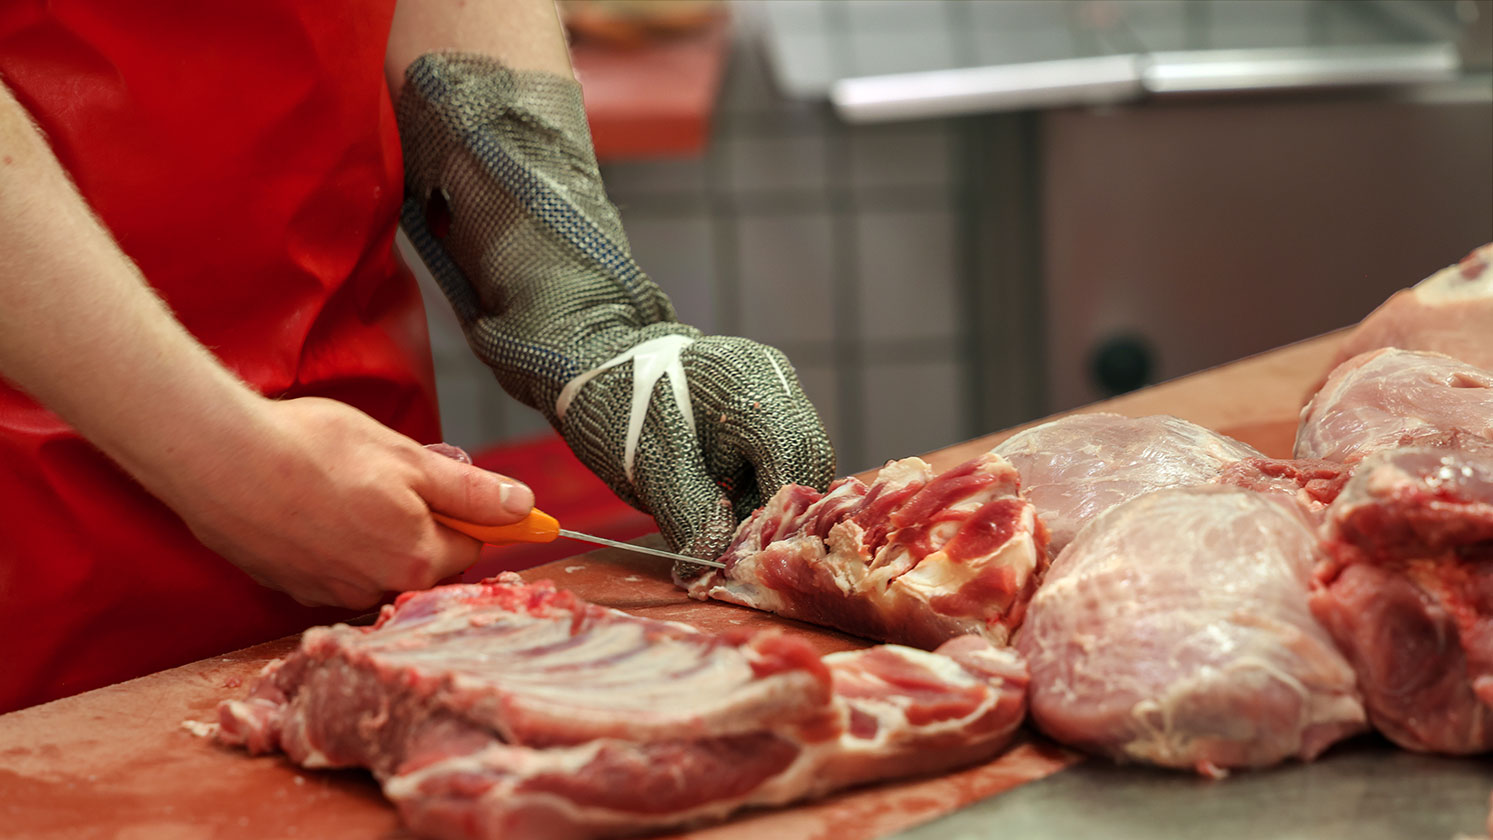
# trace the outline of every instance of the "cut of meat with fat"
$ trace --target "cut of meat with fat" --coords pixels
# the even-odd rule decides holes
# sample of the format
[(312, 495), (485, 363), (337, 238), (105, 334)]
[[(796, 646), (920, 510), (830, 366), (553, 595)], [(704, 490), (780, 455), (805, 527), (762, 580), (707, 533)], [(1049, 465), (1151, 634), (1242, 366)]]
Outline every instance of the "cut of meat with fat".
[(721, 557), (726, 569), (677, 580), (694, 597), (735, 603), (873, 638), (929, 649), (959, 635), (974, 633), (1002, 645), (1018, 623), (1046, 565), (1045, 532), (1031, 504), (1016, 496), (1020, 483), (1014, 468), (998, 455), (988, 453), (935, 476), (927, 464), (916, 457), (888, 463), (869, 486), (851, 477), (833, 484), (825, 495), (795, 484), (783, 488), (739, 527), (731, 545)]
[(1198, 486), (1155, 491), (1110, 509), (1083, 530), (1054, 563), (1032, 603), (1016, 644), (1031, 672), (1030, 706), (1034, 723), (1057, 741), (1120, 760), (1191, 769), (1215, 777), (1231, 768), (1261, 767), (1290, 758), (1312, 759), (1337, 740), (1367, 728), (1353, 670), (1308, 609), (1308, 589), (1317, 550), (1316, 533), (1293, 503), (1234, 487)]
[(1388, 348), (1358, 355), (1338, 366), (1303, 411), (1293, 452), (1297, 458), (1317, 458), (1352, 464), (1377, 451), (1410, 445), (1455, 449), (1493, 445), (1493, 373), (1441, 354)]
[(948, 657), (895, 645), (825, 656), (836, 685), (836, 708), (844, 711), (846, 726), (831, 738), (808, 743), (773, 732), (691, 741), (628, 742), (614, 739), (560, 749), (534, 750), (493, 743), (462, 757), (413, 769), (389, 781), (384, 788), (412, 829), (434, 837), (526, 838), (583, 837), (627, 833), (718, 819), (742, 807), (778, 805), (853, 785), (958, 767), (991, 756), (1006, 743), (1022, 716), (1025, 671), (1014, 654), (972, 637), (949, 642)]
[(1461, 452), (1411, 447), (1382, 452), (1362, 461), (1345, 490), (1329, 510), (1324, 532), (1325, 558), (1318, 568), (1311, 606), (1356, 668), (1373, 726), (1408, 749), (1463, 754), (1493, 750), (1493, 452)]
[(1003, 749), (1024, 715), (1026, 671), (1018, 656), (974, 636), (952, 640), (934, 653), (888, 645), (819, 658), (805, 642), (771, 632), (723, 637), (590, 605), (547, 584), (527, 585), (511, 574), (477, 584), (453, 585), (399, 597), (370, 629), (338, 626), (309, 630), (295, 654), (268, 666), (247, 699), (222, 704), (217, 738), (257, 753), (278, 750), (307, 767), (365, 767), (372, 770), (412, 831), (432, 838), (575, 838), (613, 836), (717, 820), (743, 807), (778, 805), (861, 783), (951, 768), (992, 756)]
[(1213, 481), (1225, 465), (1247, 458), (1263, 458), (1263, 454), (1247, 445), (1177, 417), (1162, 415), (1132, 418), (1110, 413), (1085, 413), (1064, 417), (1023, 431), (997, 445), (993, 451), (1007, 459), (1021, 475), (1023, 497), (1032, 502), (1050, 534), (1048, 553), (1055, 558), (1086, 523), (1114, 506), (1151, 491), (1171, 487), (1204, 484)]
[(1486, 244), (1474, 250), (1458, 263), (1439, 271), (1411, 288), (1397, 292), (1360, 322), (1343, 341), (1328, 371), (1355, 355), (1386, 347), (1437, 352), (1486, 369), (1493, 369), (1493, 244)]
[[(636, 738), (724, 736), (756, 731), (825, 704), (830, 694), (830, 679), (816, 654), (771, 634), (738, 640), (707, 640), (687, 625), (646, 620), (592, 605), (553, 587), (498, 583), (449, 586), (405, 594), (383, 612), (371, 632), (345, 625), (308, 629), (295, 655), (273, 665), (248, 701), (228, 704), (222, 721), (224, 737), (260, 749), (276, 747), (304, 766), (368, 766), (378, 772), (393, 772), (397, 758), (382, 753), (383, 728), (367, 741), (351, 719), (292, 713), (313, 699), (338, 695), (365, 696), (388, 709), (393, 729), (443, 725), (459, 709), (462, 724), (474, 724), (510, 743), (541, 747), (623, 735)], [(638, 680), (639, 673), (668, 674), (668, 679)], [(811, 729), (822, 722), (798, 721)], [(606, 632), (585, 632), (592, 624)]]

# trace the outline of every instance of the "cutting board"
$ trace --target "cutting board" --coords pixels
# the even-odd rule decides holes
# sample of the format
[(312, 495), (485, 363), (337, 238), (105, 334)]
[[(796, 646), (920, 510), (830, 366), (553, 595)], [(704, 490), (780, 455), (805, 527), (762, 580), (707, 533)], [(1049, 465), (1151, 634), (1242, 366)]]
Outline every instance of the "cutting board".
[[(283, 639), (0, 717), (0, 835), (48, 840), (302, 837), (323, 839), (408, 837), (370, 777), (359, 771), (305, 771), (275, 756), (252, 758), (195, 735), (183, 722), (214, 720), (219, 701), (240, 696), (263, 664), (294, 649), (295, 639)], [(799, 807), (747, 814), (721, 825), (672, 836), (716, 840), (772, 837), (787, 840), (865, 840), (882, 837), (1077, 763), (1080, 757), (1031, 735), (1023, 735), (1012, 749), (988, 764), (943, 776), (865, 788)], [(1328, 335), (1085, 408), (1133, 415), (1169, 413), (1233, 435), (1273, 456), (1288, 457), (1298, 410), (1308, 386), (1319, 377), (1339, 339)], [(668, 581), (668, 569), (655, 561), (605, 549), (526, 571), (528, 580), (547, 578), (597, 603), (650, 617), (688, 622), (707, 630), (765, 626), (781, 627), (828, 652), (866, 645), (863, 640), (744, 608), (691, 601)], [(932, 452), (925, 457), (940, 470), (983, 452), (1015, 429)]]

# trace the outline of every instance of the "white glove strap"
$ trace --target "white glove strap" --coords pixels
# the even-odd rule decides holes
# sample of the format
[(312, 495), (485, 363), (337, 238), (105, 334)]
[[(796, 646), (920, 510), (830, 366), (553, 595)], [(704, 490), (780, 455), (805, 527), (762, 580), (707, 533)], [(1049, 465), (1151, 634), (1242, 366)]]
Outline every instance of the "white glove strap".
[(562, 421), (572, 401), (586, 384), (603, 371), (629, 361), (633, 361), (633, 391), (624, 456), (624, 469), (628, 480), (632, 483), (634, 462), (642, 427), (653, 390), (661, 377), (669, 377), (675, 400), (682, 413), (691, 437), (695, 436), (694, 418), (685, 375), (680, 358), (681, 349), (694, 342), (693, 338), (676, 335), (666, 335), (642, 342), (597, 367), (574, 378), (563, 387), (556, 402), (556, 414)]

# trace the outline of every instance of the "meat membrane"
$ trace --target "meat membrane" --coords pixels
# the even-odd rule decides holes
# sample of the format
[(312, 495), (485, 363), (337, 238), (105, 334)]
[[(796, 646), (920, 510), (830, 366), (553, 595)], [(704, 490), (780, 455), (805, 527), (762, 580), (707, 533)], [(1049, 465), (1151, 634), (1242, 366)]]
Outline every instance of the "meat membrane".
[(1059, 555), (1034, 598), (1016, 644), (1030, 670), (1030, 710), (1037, 727), (1060, 742), (1122, 761), (1137, 761), (1218, 776), (1233, 768), (1261, 767), (1292, 758), (1311, 760), (1335, 741), (1366, 729), (1366, 719), (1352, 668), (1308, 608), (1309, 584), (1317, 551), (1316, 535), (1301, 512), (1291, 503), (1236, 487), (1201, 486), (1159, 490), (1106, 510)]
[(722, 559), (725, 569), (676, 580), (695, 598), (727, 601), (872, 638), (930, 649), (958, 635), (975, 634), (1004, 645), (1021, 618), (1047, 564), (1046, 534), (1031, 504), (1018, 496), (1019, 478), (1011, 465), (998, 455), (987, 453), (937, 475), (919, 458), (889, 462), (870, 485), (853, 478), (841, 479), (822, 495), (807, 486), (787, 485), (740, 526)]
[(1439, 353), (1384, 348), (1355, 356), (1338, 366), (1302, 412), (1294, 449), (1295, 458), (1318, 458), (1352, 465), (1376, 451), (1410, 445), (1457, 449), (1493, 444), (1493, 373)]
[(1412, 447), (1381, 452), (1364, 460), (1329, 512), (1323, 532), (1325, 555), (1316, 572), (1311, 608), (1332, 634), (1356, 670), (1372, 725), (1396, 743), (1412, 750), (1465, 754), (1493, 750), (1493, 451), (1457, 451)]
[(1021, 476), (1022, 496), (1034, 504), (1049, 533), (1048, 553), (1055, 558), (1085, 524), (1116, 505), (1157, 489), (1213, 482), (1223, 467), (1240, 459), (1265, 457), (1252, 447), (1182, 419), (1165, 415), (1132, 418), (1110, 413), (1087, 413), (1067, 416), (1020, 432), (992, 449), (1011, 463)]

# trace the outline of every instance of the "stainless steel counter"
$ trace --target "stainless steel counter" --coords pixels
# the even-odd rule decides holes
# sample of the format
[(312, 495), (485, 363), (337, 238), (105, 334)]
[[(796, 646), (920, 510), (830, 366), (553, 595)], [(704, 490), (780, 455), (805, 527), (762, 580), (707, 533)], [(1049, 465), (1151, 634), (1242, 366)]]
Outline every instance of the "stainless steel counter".
[(972, 840), (980, 838), (1147, 840), (1325, 840), (1332, 837), (1347, 840), (1451, 840), (1456, 837), (1485, 837), (1493, 780), (1493, 762), (1487, 756), (1461, 759), (1422, 755), (1398, 750), (1377, 737), (1368, 736), (1336, 747), (1315, 762), (1240, 773), (1215, 782), (1185, 773), (1121, 766), (1096, 759), (988, 799), (946, 817), (895, 836), (901, 840)]

